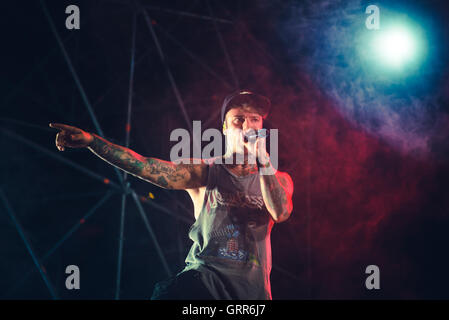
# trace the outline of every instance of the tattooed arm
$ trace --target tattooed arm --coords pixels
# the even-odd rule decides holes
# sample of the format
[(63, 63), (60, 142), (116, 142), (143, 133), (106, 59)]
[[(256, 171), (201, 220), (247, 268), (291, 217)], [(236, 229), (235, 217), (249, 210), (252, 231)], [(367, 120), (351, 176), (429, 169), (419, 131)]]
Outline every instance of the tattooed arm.
[(289, 174), (284, 172), (276, 171), (276, 174), (267, 175), (260, 175), (260, 179), (262, 195), (266, 206), (274, 221), (277, 223), (283, 222), (289, 218), (293, 209), (292, 201), (293, 183)]
[(270, 160), (270, 156), (266, 150), (265, 139), (257, 138), (255, 145), (250, 147), (249, 150), (256, 158), (260, 177), (261, 190), (264, 202), (267, 209), (275, 222), (278, 223), (285, 221), (289, 218), (293, 209), (292, 199), (293, 189), (293, 182), (289, 174), (285, 172), (280, 172), (273, 168)]
[(111, 164), (137, 177), (167, 189), (194, 189), (206, 185), (207, 177), (207, 166), (203, 161), (199, 164), (178, 164), (153, 158), (145, 157), (127, 148), (112, 143), (98, 136), (69, 125), (55, 123), (51, 123), (50, 127), (60, 130), (56, 137), (56, 145), (59, 151), (64, 151), (65, 147), (76, 148), (82, 148), (86, 147), (102, 159)]
[(88, 147), (91, 151), (104, 160), (113, 165), (137, 177), (167, 189), (184, 189), (197, 188), (206, 185), (207, 173), (207, 167), (204, 163), (198, 164), (176, 164), (171, 162), (149, 157), (145, 157), (129, 149), (112, 143), (92, 133), (93, 140)]

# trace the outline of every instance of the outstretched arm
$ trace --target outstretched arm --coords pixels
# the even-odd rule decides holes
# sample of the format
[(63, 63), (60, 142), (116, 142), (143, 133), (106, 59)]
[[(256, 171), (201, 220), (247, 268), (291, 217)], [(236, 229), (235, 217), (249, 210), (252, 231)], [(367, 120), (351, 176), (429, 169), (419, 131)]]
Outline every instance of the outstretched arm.
[(207, 167), (204, 163), (198, 164), (179, 164), (150, 157), (145, 157), (129, 149), (112, 143), (92, 133), (93, 141), (89, 144), (88, 149), (107, 162), (121, 169), (142, 179), (167, 189), (182, 189), (197, 188), (205, 185), (207, 177)]
[(176, 164), (171, 162), (149, 157), (145, 157), (137, 153), (130, 149), (114, 144), (95, 134), (89, 133), (78, 128), (62, 124), (50, 124), (50, 127), (62, 130), (57, 134), (56, 141), (56, 145), (61, 152), (66, 147), (79, 148), (86, 147), (99, 157), (109, 163), (137, 177), (164, 188), (169, 189), (186, 189), (197, 188), (206, 185), (207, 177), (207, 165), (202, 162), (199, 164)]

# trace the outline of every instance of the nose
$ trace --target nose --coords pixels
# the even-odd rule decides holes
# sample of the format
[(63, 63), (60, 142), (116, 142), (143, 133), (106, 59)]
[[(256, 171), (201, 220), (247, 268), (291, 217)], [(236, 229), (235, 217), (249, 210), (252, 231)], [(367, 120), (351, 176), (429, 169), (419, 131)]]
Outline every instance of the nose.
[(245, 119), (242, 123), (242, 131), (244, 135), (251, 133), (251, 134), (258, 130), (257, 126), (251, 125), (249, 118), (245, 117)]
[(248, 130), (249, 128), (249, 122), (247, 117), (243, 118), (245, 119), (242, 124), (242, 129), (244, 132)]

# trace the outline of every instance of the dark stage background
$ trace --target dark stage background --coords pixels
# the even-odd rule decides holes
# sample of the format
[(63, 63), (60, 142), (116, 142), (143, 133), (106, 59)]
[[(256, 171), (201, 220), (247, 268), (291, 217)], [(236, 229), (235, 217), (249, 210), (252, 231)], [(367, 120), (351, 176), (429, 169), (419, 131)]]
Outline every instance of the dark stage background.
[[(130, 175), (127, 179), (135, 193), (126, 196), (120, 290), (117, 296), (117, 278), (122, 207), (122, 193), (117, 171), (87, 150), (57, 151), (54, 142), (56, 132), (47, 126), (51, 122), (67, 123), (98, 134), (100, 127), (106, 139), (125, 146), (127, 130), (130, 134), (129, 147), (140, 154), (168, 160), (173, 143), (168, 140), (174, 128), (187, 128), (195, 120), (202, 120), (202, 130), (220, 127), (219, 112), (223, 98), (237, 88), (247, 88), (271, 97), (273, 108), (267, 126), (279, 129), (279, 150), (280, 170), (289, 172), (295, 184), (294, 209), (290, 220), (274, 226), (272, 234), (273, 270), (271, 275), (273, 299), (449, 299), (449, 267), (448, 126), (449, 70), (448, 66), (449, 8), (444, 1), (220, 1), (216, 0), (168, 1), (82, 0), (72, 1), (5, 1), (1, 8), (2, 32), (0, 142), (0, 292), (1, 299), (148, 299), (155, 283), (169, 277), (147, 228), (150, 224), (172, 274), (181, 270), (191, 243), (187, 235), (193, 219), (193, 206), (186, 192), (163, 190)], [(370, 3), (380, 6), (381, 23), (398, 12), (420, 26), (426, 47), (419, 63), (397, 72), (383, 70), (376, 62), (361, 59), (359, 40), (371, 36), (365, 26), (365, 9)], [(77, 264), (81, 274), (80, 290), (65, 289), (65, 267)], [(76, 4), (81, 10), (81, 29), (65, 29), (66, 6)], [(365, 267), (376, 264), (380, 269), (380, 290), (365, 289)], [(130, 127), (126, 125), (129, 104), (132, 108)], [(132, 99), (128, 99), (132, 78)], [(140, 204), (148, 223), (142, 218)], [(134, 70), (130, 62), (134, 54)]]

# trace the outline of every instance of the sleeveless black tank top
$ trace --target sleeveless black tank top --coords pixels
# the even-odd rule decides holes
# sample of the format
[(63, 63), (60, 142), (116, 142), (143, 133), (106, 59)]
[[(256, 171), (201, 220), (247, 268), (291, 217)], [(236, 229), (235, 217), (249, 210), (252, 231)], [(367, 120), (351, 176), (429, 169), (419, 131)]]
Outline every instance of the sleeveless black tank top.
[(270, 235), (274, 222), (264, 204), (260, 186), (260, 178), (258, 172), (244, 176), (238, 176), (227, 169), (224, 165), (215, 163), (218, 158), (205, 160), (209, 167), (208, 179), (203, 206), (197, 219), (190, 229), (189, 236), (193, 243), (185, 261), (186, 266), (181, 273), (193, 269), (201, 272), (201, 278), (205, 285), (216, 299), (271, 299), (270, 275), (272, 264)]

